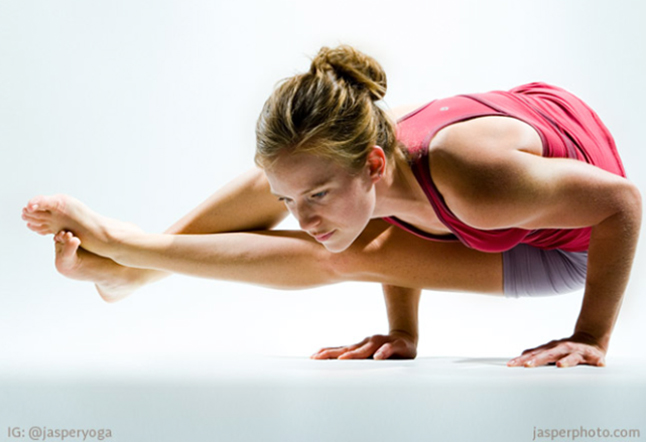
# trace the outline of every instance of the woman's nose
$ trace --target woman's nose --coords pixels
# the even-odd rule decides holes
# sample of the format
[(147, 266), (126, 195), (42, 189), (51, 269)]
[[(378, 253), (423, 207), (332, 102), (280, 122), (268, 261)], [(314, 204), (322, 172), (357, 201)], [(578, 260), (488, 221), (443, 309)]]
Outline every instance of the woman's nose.
[(300, 226), (301, 230), (310, 231), (314, 228), (319, 224), (321, 219), (315, 212), (310, 209), (304, 208), (298, 208), (295, 214)]

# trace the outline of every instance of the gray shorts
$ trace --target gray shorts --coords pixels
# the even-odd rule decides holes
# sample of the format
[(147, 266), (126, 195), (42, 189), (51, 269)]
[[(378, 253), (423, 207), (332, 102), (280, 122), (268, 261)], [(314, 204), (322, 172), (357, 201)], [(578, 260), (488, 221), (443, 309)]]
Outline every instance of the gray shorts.
[(504, 293), (505, 297), (547, 296), (568, 293), (584, 288), (587, 269), (587, 260), (588, 252), (568, 252), (556, 249), (550, 250), (545, 250), (524, 244), (520, 244), (514, 248), (502, 253), (503, 261)]

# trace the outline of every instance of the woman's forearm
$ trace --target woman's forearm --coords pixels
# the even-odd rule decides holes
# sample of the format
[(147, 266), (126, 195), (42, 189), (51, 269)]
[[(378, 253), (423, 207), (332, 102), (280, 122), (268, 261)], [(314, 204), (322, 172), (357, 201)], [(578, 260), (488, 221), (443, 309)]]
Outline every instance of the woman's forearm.
[(631, 270), (638, 240), (641, 223), (641, 198), (637, 194), (624, 209), (606, 219), (599, 224), (593, 227), (590, 242), (588, 254), (588, 267), (584, 298), (580, 314), (574, 332), (583, 333), (592, 337), (607, 351), (611, 334), (618, 315)]

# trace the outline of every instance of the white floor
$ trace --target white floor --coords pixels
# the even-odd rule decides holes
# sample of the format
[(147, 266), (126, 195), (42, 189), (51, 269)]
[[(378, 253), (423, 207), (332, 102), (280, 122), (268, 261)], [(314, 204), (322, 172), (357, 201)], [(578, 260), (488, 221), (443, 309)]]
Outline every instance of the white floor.
[(506, 358), (422, 358), (412, 361), (340, 361), (334, 360), (318, 361), (301, 358), (248, 356), (242, 357), (201, 360), (134, 360), (128, 365), (97, 361), (73, 366), (4, 366), (0, 370), (0, 414), (5, 440), (20, 440), (9, 436), (11, 429), (25, 432), (25, 441), (33, 425), (49, 429), (110, 430), (114, 441), (328, 441), (349, 440), (390, 441), (514, 441), (553, 440), (605, 440), (597, 437), (540, 438), (538, 431), (565, 430), (639, 430), (641, 437), (607, 438), (614, 440), (646, 440), (646, 360), (610, 357), (606, 368), (584, 366), (562, 369), (551, 366), (530, 369), (505, 367)]

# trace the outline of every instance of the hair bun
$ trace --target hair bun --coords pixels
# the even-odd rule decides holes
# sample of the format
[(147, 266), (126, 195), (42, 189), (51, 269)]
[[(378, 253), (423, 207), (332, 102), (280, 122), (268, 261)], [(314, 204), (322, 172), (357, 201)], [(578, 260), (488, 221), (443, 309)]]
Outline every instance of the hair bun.
[(341, 45), (334, 48), (322, 47), (316, 56), (312, 61), (310, 72), (315, 75), (318, 72), (334, 72), (338, 78), (346, 81), (349, 85), (368, 92), (373, 101), (377, 101), (383, 99), (386, 93), (387, 87), (387, 83), (385, 71), (375, 59), (357, 50), (349, 45)]

